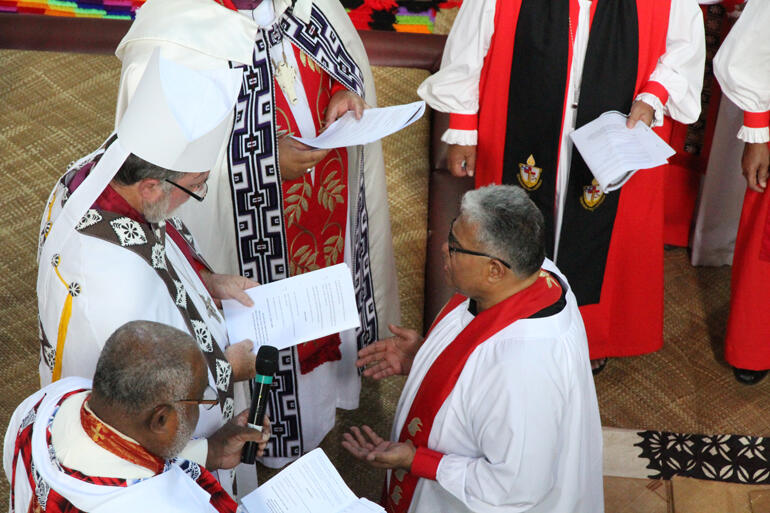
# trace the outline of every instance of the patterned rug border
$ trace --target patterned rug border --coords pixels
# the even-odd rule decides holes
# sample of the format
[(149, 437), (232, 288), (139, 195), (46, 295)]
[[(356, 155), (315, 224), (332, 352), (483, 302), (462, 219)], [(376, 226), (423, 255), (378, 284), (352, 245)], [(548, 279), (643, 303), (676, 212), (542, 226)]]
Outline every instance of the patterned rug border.
[(743, 484), (770, 484), (770, 448), (765, 437), (733, 434), (709, 434), (679, 433), (668, 431), (603, 428), (605, 476), (609, 476), (669, 480), (676, 476), (723, 482)]

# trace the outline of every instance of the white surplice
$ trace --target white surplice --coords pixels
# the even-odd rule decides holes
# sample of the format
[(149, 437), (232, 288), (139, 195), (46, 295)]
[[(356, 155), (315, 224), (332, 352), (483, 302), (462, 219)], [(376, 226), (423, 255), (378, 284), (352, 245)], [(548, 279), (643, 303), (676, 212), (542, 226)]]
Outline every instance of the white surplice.
[[(480, 0), (465, 0), (452, 27), (444, 52), (440, 71), (425, 80), (418, 89), (418, 93), (430, 106), (438, 111), (459, 114), (476, 114), (479, 109), (479, 83), (484, 61), (493, 33), (496, 1)], [(672, 0), (666, 42), (666, 49), (648, 80), (659, 82), (670, 94), (665, 106), (653, 94), (641, 93), (636, 99), (643, 100), (655, 109), (654, 127), (661, 125), (665, 114), (682, 123), (692, 123), (698, 119), (700, 112), (700, 94), (703, 80), (705, 52), (705, 40), (702, 16), (697, 0)], [(557, 259), (566, 188), (568, 183), (573, 144), (568, 135), (575, 129), (577, 109), (566, 108), (560, 141), (556, 191), (555, 234), (554, 254)], [(574, 35), (572, 61), (566, 98), (579, 98), (586, 51), (589, 40), (591, 0), (578, 0), (579, 8), (578, 20)], [(441, 140), (449, 144), (477, 145), (477, 130), (447, 129)]]
[[(479, 345), (467, 361), (453, 389), (436, 415), (427, 448), (444, 453), (438, 467), (436, 482), (420, 478), (409, 511), (414, 513), (431, 512), (453, 513), (457, 512), (500, 513), (528, 512), (599, 513), (603, 511), (602, 438), (597, 399), (589, 362), (586, 335), (574, 296), (569, 290), (565, 308), (550, 317), (521, 319), (506, 327)], [(466, 300), (448, 314), (435, 326), (417, 354), (398, 404), (392, 436), (397, 439), (424, 376), (439, 355), (473, 319)], [(563, 284), (568, 283), (549, 260), (542, 267), (559, 276)]]
[[(35, 470), (40, 476), (35, 491), (31, 488), (26, 467), (20, 456), (17, 461), (14, 495), (10, 508), (13, 512), (26, 513), (33, 495), (37, 495), (40, 503), (52, 489), (79, 509), (96, 513), (135, 513), (139, 511), (190, 512), (216, 512), (209, 502), (210, 495), (176, 464), (172, 464), (166, 471), (155, 476), (148, 469), (122, 459), (100, 447), (89, 438), (80, 424), (80, 407), (89, 392), (83, 392), (69, 397), (61, 402), (62, 397), (70, 392), (91, 387), (91, 379), (69, 377), (49, 385), (26, 399), (16, 410), (11, 418), (5, 435), (3, 459), (4, 471), (10, 483), (12, 478), (14, 449), (20, 428), (33, 424), (32, 445), (32, 460)], [(129, 480), (129, 486), (106, 486), (85, 482), (69, 475), (61, 469), (60, 464), (89, 476), (109, 477)], [(51, 445), (55, 454), (50, 453), (45, 434), (49, 424), (52, 434)], [(32, 408), (43, 399), (35, 415)]]

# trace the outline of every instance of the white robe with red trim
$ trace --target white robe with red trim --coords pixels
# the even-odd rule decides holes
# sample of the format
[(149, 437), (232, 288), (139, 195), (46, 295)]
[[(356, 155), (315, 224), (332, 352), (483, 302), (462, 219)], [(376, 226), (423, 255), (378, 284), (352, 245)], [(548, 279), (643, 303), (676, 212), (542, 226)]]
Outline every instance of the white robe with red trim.
[[(602, 437), (598, 405), (589, 362), (586, 335), (572, 291), (566, 293), (567, 305), (562, 311), (550, 317), (519, 320), (501, 330), (483, 343), (471, 354), (454, 387), (435, 417), (427, 448), (443, 453), (435, 480), (419, 479), (409, 511), (414, 513), (423, 512), (526, 512), (597, 513), (603, 512)], [(397, 440), (423, 378), (437, 357), (473, 319), (466, 300), (449, 313), (435, 326), (417, 354), (398, 404), (392, 437)], [(566, 281), (547, 260), (543, 267)]]

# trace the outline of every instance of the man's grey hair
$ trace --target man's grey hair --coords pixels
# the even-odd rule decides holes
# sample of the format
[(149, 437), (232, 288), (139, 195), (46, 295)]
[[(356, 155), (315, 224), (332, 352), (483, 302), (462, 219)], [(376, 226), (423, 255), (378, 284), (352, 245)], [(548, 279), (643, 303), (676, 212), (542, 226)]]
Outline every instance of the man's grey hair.
[(509, 185), (491, 185), (466, 192), (462, 198), (460, 213), (468, 221), (476, 226), (476, 239), (486, 252), (505, 261), (512, 266), (512, 270), (521, 278), (529, 277), (539, 269), (545, 257), (544, 219), (542, 213), (521, 188)]
[(185, 173), (168, 170), (144, 160), (134, 154), (130, 154), (124, 162), (114, 177), (114, 181), (122, 185), (129, 186), (139, 182), (144, 179), (150, 178), (159, 180), (165, 193), (170, 191), (172, 186), (165, 180), (176, 181), (183, 177)]
[(189, 334), (167, 325), (150, 321), (132, 321), (118, 328), (107, 340), (99, 358), (93, 380), (92, 394), (114, 407), (120, 408), (128, 413), (138, 413), (157, 404), (183, 399), (194, 389), (194, 376), (190, 364), (190, 354), (200, 351), (196, 342)]

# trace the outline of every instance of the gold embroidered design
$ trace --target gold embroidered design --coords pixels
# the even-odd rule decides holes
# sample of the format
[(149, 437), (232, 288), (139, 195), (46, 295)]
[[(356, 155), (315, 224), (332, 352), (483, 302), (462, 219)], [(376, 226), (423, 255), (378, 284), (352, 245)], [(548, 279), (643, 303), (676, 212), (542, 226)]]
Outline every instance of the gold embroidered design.
[(396, 485), (394, 488), (393, 492), (391, 495), (391, 500), (392, 500), (394, 504), (398, 505), (402, 497), (402, 492), (400, 486)]
[(539, 273), (539, 277), (544, 278), (546, 279), (546, 283), (549, 289), (553, 287), (554, 285), (558, 285), (558, 282), (553, 278), (551, 274), (541, 269)]
[(415, 417), (410, 422), (408, 426), (408, 431), (410, 435), (410, 436), (415, 437), (416, 433), (420, 431), (422, 427), (422, 422), (420, 418)]

